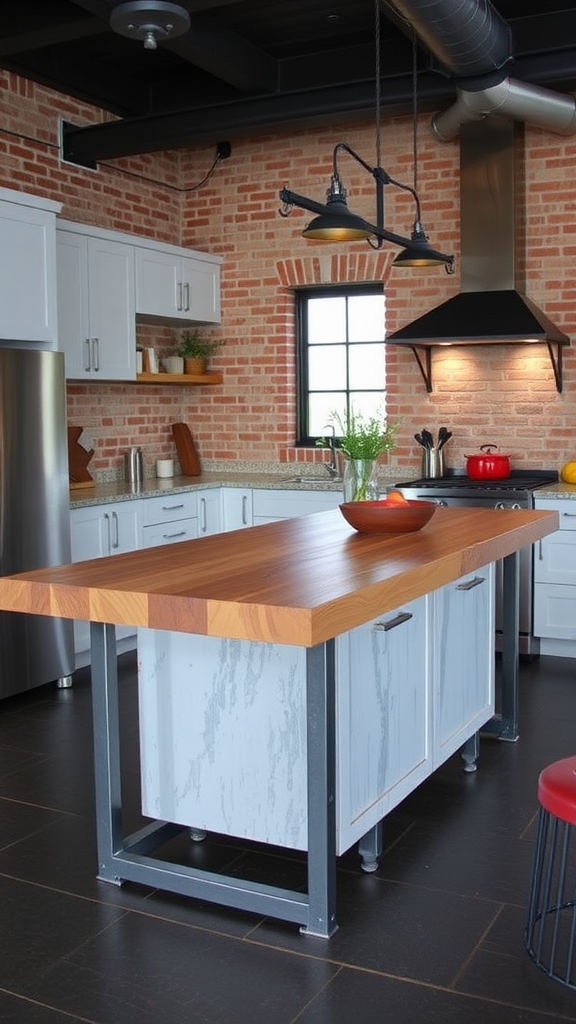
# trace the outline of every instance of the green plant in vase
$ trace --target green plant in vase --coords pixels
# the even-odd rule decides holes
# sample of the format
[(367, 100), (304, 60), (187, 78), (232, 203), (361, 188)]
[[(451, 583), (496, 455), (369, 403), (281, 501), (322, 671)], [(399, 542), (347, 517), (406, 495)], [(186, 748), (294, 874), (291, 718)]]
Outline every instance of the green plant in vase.
[[(379, 495), (377, 476), (377, 460), (379, 456), (395, 447), (395, 438), (399, 423), (387, 424), (383, 415), (367, 417), (351, 408), (342, 415), (336, 412), (331, 413), (330, 420), (334, 427), (340, 449), (345, 456), (344, 471), (344, 501), (355, 501), (376, 500)], [(317, 443), (324, 446), (327, 442), (324, 438)]]

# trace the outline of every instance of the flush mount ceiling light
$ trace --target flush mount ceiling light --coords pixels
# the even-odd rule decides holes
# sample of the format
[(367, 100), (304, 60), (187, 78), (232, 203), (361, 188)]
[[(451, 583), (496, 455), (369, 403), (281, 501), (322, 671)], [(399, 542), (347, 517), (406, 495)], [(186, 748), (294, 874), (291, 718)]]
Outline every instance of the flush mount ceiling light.
[[(284, 205), (280, 212), (282, 216), (288, 216), (294, 206), (319, 214), (301, 233), (307, 239), (336, 242), (366, 239), (373, 248), (380, 249), (384, 240), (397, 245), (403, 250), (394, 261), (395, 266), (423, 266), (444, 265), (448, 273), (453, 271), (453, 256), (437, 251), (430, 246), (421, 223), (419, 198), (415, 189), (392, 178), (380, 165), (380, 10), (380, 0), (375, 0), (376, 108), (375, 124), (376, 132), (376, 166), (372, 167), (366, 162), (346, 143), (339, 143), (334, 147), (331, 183), (327, 191), (327, 199), (324, 205), (292, 192), (286, 188), (280, 191), (280, 198)], [(346, 191), (343, 186), (338, 167), (338, 155), (342, 150), (350, 155), (374, 178), (376, 187), (376, 223), (372, 224), (350, 212), (346, 200)], [(409, 192), (413, 196), (416, 207), (416, 217), (410, 239), (384, 229), (384, 186), (389, 184)]]
[(187, 32), (190, 26), (189, 12), (181, 5), (163, 0), (131, 0), (114, 7), (110, 17), (110, 25), (113, 31), (125, 36), (141, 41), (146, 49), (156, 49), (158, 42), (176, 38)]

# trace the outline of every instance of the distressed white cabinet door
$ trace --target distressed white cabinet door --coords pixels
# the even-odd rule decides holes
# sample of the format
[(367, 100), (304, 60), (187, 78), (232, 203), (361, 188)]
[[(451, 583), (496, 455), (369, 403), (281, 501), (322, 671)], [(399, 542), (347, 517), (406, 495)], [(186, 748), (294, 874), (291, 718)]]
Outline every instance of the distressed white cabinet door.
[(494, 565), (483, 568), (446, 586), (435, 592), (432, 622), (434, 655), (434, 765), (439, 765), (467, 741), (494, 713), (495, 660), (494, 653), (495, 620), (494, 615), (495, 594)]

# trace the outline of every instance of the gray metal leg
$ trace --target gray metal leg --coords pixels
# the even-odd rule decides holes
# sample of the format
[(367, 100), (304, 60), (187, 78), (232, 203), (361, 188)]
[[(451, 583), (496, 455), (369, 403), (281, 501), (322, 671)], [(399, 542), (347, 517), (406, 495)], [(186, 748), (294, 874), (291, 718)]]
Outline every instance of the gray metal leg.
[(92, 658), (92, 686), (98, 862), (98, 878), (108, 882), (131, 881), (302, 925), (307, 933), (327, 939), (336, 929), (335, 903), (336, 883), (335, 829), (335, 641), (330, 640), (307, 651), (308, 817), (308, 893), (303, 893), (165, 861), (154, 857), (154, 851), (184, 829), (171, 823), (154, 821), (128, 837), (123, 835), (116, 642), (114, 626), (95, 623), (91, 626)]
[(463, 763), (463, 771), (470, 773), (477, 771), (477, 763), (480, 751), (480, 743), (479, 732), (476, 732), (469, 738), (461, 748), (460, 753)]
[(383, 822), (379, 821), (360, 839), (358, 846), (358, 851), (361, 858), (361, 867), (364, 872), (371, 873), (377, 870), (379, 865), (379, 858), (383, 851)]
[(302, 930), (315, 935), (328, 937), (337, 929), (335, 908), (336, 896), (335, 801), (335, 641), (330, 641), (306, 650), (307, 700), (308, 818), (308, 862), (309, 922)]
[(481, 731), (494, 734), (503, 740), (514, 741), (518, 739), (518, 682), (519, 658), (519, 552), (515, 552), (503, 558), (503, 598), (501, 696), (501, 711), (483, 727)]

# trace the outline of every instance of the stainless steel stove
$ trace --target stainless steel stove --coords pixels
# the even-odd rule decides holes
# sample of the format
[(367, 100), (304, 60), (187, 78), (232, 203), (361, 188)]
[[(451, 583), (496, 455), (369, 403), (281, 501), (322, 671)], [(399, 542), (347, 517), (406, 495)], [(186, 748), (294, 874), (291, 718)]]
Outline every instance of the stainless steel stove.
[[(445, 476), (435, 479), (421, 479), (398, 483), (394, 485), (408, 499), (430, 500), (446, 506), (506, 508), (532, 508), (534, 503), (534, 491), (540, 486), (553, 483), (558, 480), (557, 470), (513, 470), (508, 478), (501, 480), (475, 480), (457, 471), (448, 472)], [(539, 653), (539, 639), (533, 636), (533, 551), (531, 547), (521, 550), (519, 578), (520, 595), (519, 649), (521, 654), (533, 657)], [(496, 590), (496, 649), (501, 650), (502, 596), (502, 579), (501, 566), (497, 566)]]

